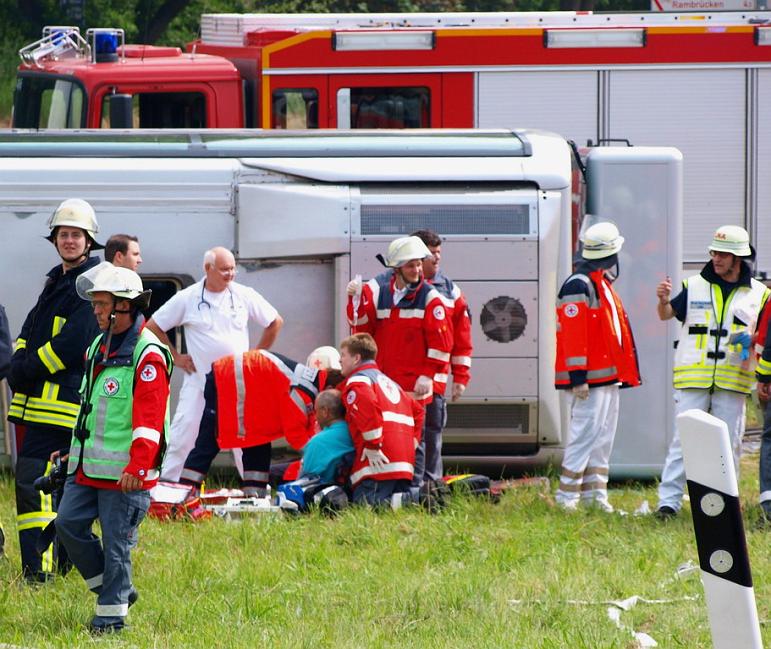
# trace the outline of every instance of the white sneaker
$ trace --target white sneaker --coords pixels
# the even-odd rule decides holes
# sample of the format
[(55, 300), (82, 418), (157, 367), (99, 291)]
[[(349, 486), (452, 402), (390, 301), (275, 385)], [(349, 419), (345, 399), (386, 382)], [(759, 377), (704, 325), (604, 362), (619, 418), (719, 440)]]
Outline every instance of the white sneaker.
[(569, 512), (573, 512), (578, 510), (579, 501), (577, 500), (564, 501), (558, 500), (557, 503), (558, 507), (563, 510)]
[(596, 499), (592, 502), (592, 506), (598, 509), (603, 512), (608, 513), (612, 513), (615, 511), (613, 506), (609, 502), (608, 500)]

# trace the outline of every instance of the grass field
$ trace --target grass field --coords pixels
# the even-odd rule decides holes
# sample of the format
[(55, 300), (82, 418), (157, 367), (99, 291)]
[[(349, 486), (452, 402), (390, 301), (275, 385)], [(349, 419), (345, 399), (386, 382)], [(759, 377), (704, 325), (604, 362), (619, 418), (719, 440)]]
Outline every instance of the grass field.
[[(380, 514), (353, 509), (333, 520), (316, 514), (295, 518), (265, 514), (241, 523), (215, 520), (194, 524), (145, 521), (140, 530), (140, 544), (134, 554), (134, 573), (140, 599), (129, 615), (130, 629), (115, 637), (93, 639), (83, 628), (93, 613), (94, 600), (76, 571), (48, 585), (32, 589), (19, 579), (12, 482), (8, 476), (0, 478), (0, 518), (9, 537), (6, 558), (0, 560), (0, 642), (23, 647), (109, 647), (382, 648), (636, 648), (632, 630), (649, 634), (662, 647), (710, 647), (710, 635), (698, 572), (675, 578), (677, 566), (697, 559), (689, 514), (664, 524), (650, 517), (609, 515), (589, 510), (566, 515), (555, 508), (549, 495), (533, 488), (507, 492), (499, 504), (458, 496), (442, 514), (432, 516), (417, 510)], [(767, 551), (769, 531), (757, 530), (757, 454), (743, 459), (742, 497), (760, 618), (766, 621), (771, 599), (771, 560)], [(655, 485), (615, 485), (610, 501), (631, 513), (646, 499), (655, 506)], [(672, 602), (656, 604), (641, 603), (620, 615), (621, 630), (608, 616), (605, 600), (623, 600), (633, 595)], [(771, 641), (771, 631), (763, 624), (765, 642)], [(577, 605), (566, 600), (597, 602)]]

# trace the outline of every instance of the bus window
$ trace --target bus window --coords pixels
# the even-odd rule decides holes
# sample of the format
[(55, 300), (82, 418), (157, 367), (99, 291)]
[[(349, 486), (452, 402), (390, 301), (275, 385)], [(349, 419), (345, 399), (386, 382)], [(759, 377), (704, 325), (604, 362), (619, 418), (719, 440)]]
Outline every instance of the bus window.
[(305, 88), (303, 89), (280, 89), (273, 92), (272, 97), (272, 119), (271, 123), (273, 129), (307, 129), (318, 128), (318, 90)]
[[(148, 321), (156, 311), (180, 290), (184, 287), (182, 281), (176, 278), (166, 278), (154, 276), (156, 277), (142, 277), (143, 287), (152, 291), (149, 308), (142, 313)], [(183, 352), (184, 346), (183, 327), (177, 327), (166, 332), (172, 344), (178, 351)]]
[[(203, 94), (194, 92), (170, 92), (166, 93), (139, 93), (133, 95), (133, 128), (206, 128), (206, 102)], [(107, 94), (104, 98), (102, 105), (102, 117), (101, 122), (102, 128), (109, 128), (109, 103), (111, 95)]]
[(368, 87), (368, 88), (350, 88), (350, 108), (351, 114), (350, 127), (356, 129), (402, 128), (430, 128), (430, 90), (425, 87)]

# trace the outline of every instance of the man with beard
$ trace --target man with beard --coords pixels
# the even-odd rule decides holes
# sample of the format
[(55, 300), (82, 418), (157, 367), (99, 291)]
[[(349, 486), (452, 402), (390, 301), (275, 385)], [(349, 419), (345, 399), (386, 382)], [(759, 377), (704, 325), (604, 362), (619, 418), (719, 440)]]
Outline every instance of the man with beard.
[[(727, 225), (718, 228), (708, 249), (711, 259), (698, 274), (686, 279), (679, 294), (670, 301), (672, 285), (669, 277), (657, 285), (658, 313), (661, 320), (676, 318), (683, 324), (676, 349), (673, 381), (677, 414), (696, 408), (712, 414), (726, 423), (730, 435), (737, 475), (745, 418), (745, 403), (754, 383), (753, 360), (750, 353), (751, 339), (761, 312), (769, 296), (769, 289), (752, 277), (751, 269), (748, 263), (754, 256), (747, 231), (738, 226)], [(685, 484), (685, 472), (677, 427), (669, 449), (661, 479), (656, 517), (663, 520), (676, 516), (681, 508)]]

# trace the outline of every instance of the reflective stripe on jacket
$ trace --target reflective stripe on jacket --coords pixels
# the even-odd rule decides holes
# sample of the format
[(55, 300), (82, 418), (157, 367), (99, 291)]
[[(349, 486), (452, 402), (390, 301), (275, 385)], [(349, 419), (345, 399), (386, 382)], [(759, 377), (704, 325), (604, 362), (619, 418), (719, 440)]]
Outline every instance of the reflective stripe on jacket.
[(326, 372), (300, 364), (281, 355), (264, 350), (250, 350), (241, 354), (227, 356), (217, 360), (212, 366), (217, 390), (217, 402), (218, 444), (220, 448), (244, 448), (267, 443), (284, 436), (293, 448), (300, 449), (315, 432), (314, 400), (326, 380)]
[(447, 310), (452, 326), (453, 343), (450, 360), (452, 375), (454, 383), (467, 385), (470, 379), (470, 371), (473, 350), (470, 313), (468, 303), (459, 286), (438, 270), (436, 274), (430, 281), (431, 285), (438, 291)]
[[(415, 447), (421, 438), (424, 415), (424, 409), (392, 380), (379, 370), (375, 362), (364, 362), (347, 380), (343, 389), (343, 399), (346, 409), (346, 419), (355, 448), (355, 454), (350, 479), (353, 488), (364, 479), (383, 480), (411, 480), (414, 472)], [(381, 450), (389, 461), (379, 470), (374, 469), (363, 455), (364, 448)]]
[[(377, 361), (381, 370), (407, 391), (413, 391), (417, 378), (422, 375), (433, 379), (433, 392), (444, 394), (453, 345), (452, 324), (439, 292), (424, 280), (410, 288), (397, 304), (393, 304), (395, 279), (393, 269), (365, 282), (359, 302), (355, 310), (353, 297), (348, 300), (347, 313), (352, 333), (367, 332), (374, 337), (378, 347)], [(423, 402), (430, 402), (432, 393), (423, 398)]]
[(49, 271), (46, 283), (37, 303), (27, 316), (15, 344), (11, 366), (21, 366), (18, 375), (25, 377), (24, 384), (16, 389), (9, 407), (8, 419), (16, 423), (55, 427), (72, 431), (79, 411), (80, 398), (78, 392), (83, 374), (83, 354), (100, 330), (89, 303), (78, 296), (75, 287), (77, 276), (99, 264), (99, 258), (91, 257), (79, 266), (64, 273), (60, 264)]
[(673, 384), (676, 389), (694, 388), (707, 389), (715, 386), (722, 389), (749, 394), (754, 380), (754, 354), (746, 360), (741, 359), (741, 345), (730, 345), (728, 341), (732, 334), (743, 332), (753, 333), (757, 320), (770, 291), (761, 283), (751, 278), (749, 287), (741, 285), (732, 290), (725, 302), (719, 285), (711, 283), (700, 275), (694, 275), (687, 280), (687, 309), (677, 345), (673, 378)]
[[(622, 303), (605, 276), (605, 271), (601, 269), (591, 272), (589, 276), (582, 274), (574, 274), (566, 280), (557, 302), (557, 348), (555, 368), (555, 387), (562, 390), (571, 387), (570, 371), (584, 371), (588, 385), (602, 385), (621, 383), (623, 387), (638, 386), (641, 382), (636, 350), (630, 324)], [(567, 294), (564, 289), (568, 286), (579, 287)]]
[[(84, 411), (77, 423), (89, 433), (83, 445), (74, 435), (71, 443), (68, 473), (74, 473), (79, 464), (84, 475), (91, 479), (118, 480), (129, 462), (131, 445), (137, 433), (133, 425), (134, 383), (139, 362), (146, 350), (151, 346), (166, 358), (166, 370), (170, 377), (172, 366), (171, 355), (167, 347), (149, 330), (145, 328), (137, 336), (130, 355), (111, 357), (102, 363), (97, 359), (103, 339), (102, 335), (98, 336), (88, 349), (86, 361), (87, 373), (83, 380), (82, 390)], [(167, 406), (163, 433), (164, 439), (168, 438), (169, 418)], [(157, 470), (153, 469), (146, 480), (157, 479)], [(93, 376), (94, 368), (97, 364), (102, 366), (97, 375)]]

